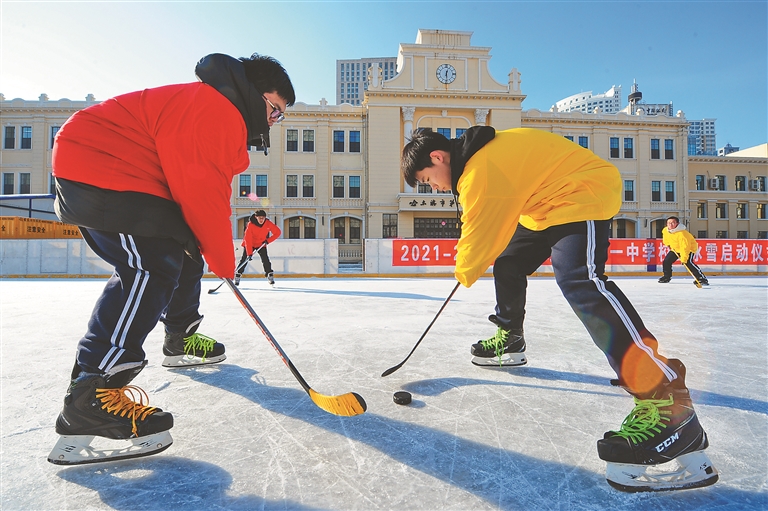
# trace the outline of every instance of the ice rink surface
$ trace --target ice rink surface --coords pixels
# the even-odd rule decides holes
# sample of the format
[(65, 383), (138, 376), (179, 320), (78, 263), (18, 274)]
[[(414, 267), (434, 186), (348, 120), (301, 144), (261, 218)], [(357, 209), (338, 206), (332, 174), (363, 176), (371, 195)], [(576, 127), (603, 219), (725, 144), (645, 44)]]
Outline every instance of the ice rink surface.
[[(615, 376), (550, 277), (529, 280), (526, 331), (528, 365), (516, 368), (480, 368), (470, 364), (469, 345), (496, 331), (486, 317), (494, 310), (493, 280), (484, 277), (469, 290), (461, 286), (409, 361), (398, 371), (383, 379), (380, 373), (404, 359), (444, 302), (456, 282), (448, 278), (376, 279), (348, 278), (280, 279), (273, 290), (261, 279), (243, 279), (241, 290), (313, 390), (330, 396), (356, 391), (367, 400), (368, 412), (353, 418), (334, 417), (315, 406), (226, 286), (208, 295), (220, 281), (204, 279), (201, 312), (206, 316), (200, 331), (226, 344), (228, 359), (214, 366), (171, 370), (162, 367), (162, 324), (151, 333), (144, 345), (150, 365), (132, 382), (148, 392), (151, 404), (174, 414), (173, 445), (161, 454), (135, 460), (69, 467), (54, 466), (45, 460), (57, 437), (53, 424), (61, 408), (78, 341), (105, 280), (0, 280), (1, 340), (1, 509), (10, 510), (379, 510), (760, 510), (768, 508), (768, 280), (764, 277), (712, 277), (710, 289), (696, 289), (689, 278), (677, 277), (668, 285), (657, 284), (655, 277), (615, 279), (659, 340), (661, 354), (682, 359), (688, 368), (687, 383), (711, 444), (707, 452), (721, 476), (717, 485), (702, 489), (652, 494), (625, 494), (612, 489), (604, 480), (605, 464), (597, 457), (596, 442), (606, 430), (617, 429), (634, 404), (628, 394), (608, 383)], [(397, 389), (412, 392), (413, 403), (397, 406), (391, 397)]]

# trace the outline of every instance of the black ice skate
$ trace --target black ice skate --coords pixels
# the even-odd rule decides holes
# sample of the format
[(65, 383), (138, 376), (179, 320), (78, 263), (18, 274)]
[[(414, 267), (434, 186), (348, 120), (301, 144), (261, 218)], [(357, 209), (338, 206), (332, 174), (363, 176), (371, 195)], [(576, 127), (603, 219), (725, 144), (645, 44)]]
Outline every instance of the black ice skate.
[(226, 360), (225, 349), (224, 345), (207, 336), (197, 333), (193, 333), (187, 336), (183, 332), (173, 333), (166, 332), (163, 351), (165, 358), (161, 364), (165, 367), (184, 367), (211, 364)]
[(64, 407), (56, 422), (56, 432), (61, 436), (48, 457), (50, 463), (62, 465), (71, 465), (118, 460), (152, 455), (167, 449), (173, 441), (169, 431), (173, 425), (173, 418), (171, 414), (160, 409), (148, 406), (148, 397), (142, 389), (128, 385), (146, 364), (146, 361), (118, 365), (105, 374), (81, 373), (72, 380), (64, 401)]
[[(599, 457), (607, 462), (606, 478), (611, 486), (622, 491), (630, 492), (675, 490), (701, 487), (713, 484), (718, 480), (718, 473), (703, 450), (708, 447), (708, 440), (693, 408), (688, 390), (685, 386), (685, 368), (679, 360), (670, 359), (668, 364), (676, 370), (679, 377), (672, 382), (664, 384), (646, 396), (634, 395), (636, 406), (624, 420), (619, 431), (609, 431), (597, 443)], [(612, 385), (623, 386), (620, 382), (613, 380)]]
[(275, 285), (275, 281), (274, 279), (273, 272), (271, 272), (267, 274), (266, 277), (270, 285), (273, 286)]
[(472, 364), (480, 366), (495, 366), (502, 367), (517, 366), (526, 364), (527, 360), (524, 353), (526, 346), (522, 330), (508, 330), (498, 327), (494, 336), (486, 340), (479, 341), (471, 346), (471, 354), (473, 355)]
[(239, 286), (242, 274), (240, 273), (236, 273), (235, 275), (234, 282), (235, 286)]

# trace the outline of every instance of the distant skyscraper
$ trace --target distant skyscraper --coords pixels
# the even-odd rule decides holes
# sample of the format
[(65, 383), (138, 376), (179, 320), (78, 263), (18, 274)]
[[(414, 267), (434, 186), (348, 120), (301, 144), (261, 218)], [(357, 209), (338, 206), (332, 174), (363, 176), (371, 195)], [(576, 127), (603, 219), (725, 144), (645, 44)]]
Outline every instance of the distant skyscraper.
[(715, 119), (704, 119), (702, 120), (689, 120), (690, 124), (688, 130), (688, 137), (687, 141), (688, 147), (688, 155), (717, 155), (715, 124)]
[(599, 108), (601, 113), (618, 113), (621, 109), (621, 86), (614, 85), (607, 91), (601, 94), (593, 95), (592, 91), (579, 93), (568, 97), (557, 102), (555, 106), (557, 112), (572, 112), (577, 111), (585, 113), (594, 113), (596, 108)]
[(740, 148), (738, 147), (730, 146), (732, 145), (728, 143), (723, 147), (718, 149), (718, 156), (725, 156), (732, 153), (736, 152), (740, 150)]
[(382, 69), (382, 79), (386, 80), (394, 77), (396, 73), (396, 57), (383, 57), (379, 58), (368, 58), (349, 60), (336, 60), (336, 76), (337, 80), (336, 95), (336, 104), (348, 103), (354, 105), (360, 105), (364, 98), (364, 92), (368, 86), (368, 77), (367, 73), (369, 67), (378, 67)]
[(664, 104), (652, 104), (642, 101), (642, 95), (635, 80), (631, 88), (631, 92), (628, 96), (628, 105), (622, 112), (632, 115), (658, 115), (672, 117), (673, 115), (673, 103), (671, 102)]

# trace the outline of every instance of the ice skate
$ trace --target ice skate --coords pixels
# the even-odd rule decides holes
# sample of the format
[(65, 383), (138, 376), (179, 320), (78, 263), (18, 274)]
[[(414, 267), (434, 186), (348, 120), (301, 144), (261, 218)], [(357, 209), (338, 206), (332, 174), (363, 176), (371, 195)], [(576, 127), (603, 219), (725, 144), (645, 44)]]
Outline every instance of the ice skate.
[(61, 435), (47, 459), (53, 464), (70, 465), (104, 462), (152, 455), (167, 449), (173, 441), (169, 431), (173, 424), (173, 415), (158, 408), (148, 406), (148, 397), (142, 389), (127, 384), (146, 366), (146, 362), (122, 363), (105, 374), (86, 373), (82, 372), (72, 380), (64, 401), (64, 407), (56, 422), (56, 432)]
[(671, 281), (671, 277), (669, 276), (663, 276), (657, 280), (660, 283), (668, 283)]
[(526, 347), (522, 329), (509, 331), (498, 327), (494, 336), (486, 340), (479, 341), (471, 346), (472, 361), (473, 365), (484, 366), (512, 367), (526, 364), (527, 360), (524, 353)]
[(275, 281), (274, 279), (273, 272), (271, 272), (267, 274), (266, 277), (270, 285), (273, 286), (275, 285)]
[[(718, 473), (704, 451), (708, 446), (708, 440), (693, 408), (688, 390), (685, 386), (685, 368), (679, 360), (670, 359), (669, 363), (678, 373), (678, 378), (670, 383), (666, 383), (646, 396), (634, 396), (636, 406), (624, 420), (619, 431), (609, 431), (597, 443), (599, 457), (607, 462), (606, 477), (610, 485), (619, 490), (628, 492), (665, 491), (702, 487), (714, 484), (718, 479)], [(613, 380), (613, 385), (624, 386), (619, 382)]]
[(166, 332), (163, 350), (165, 357), (162, 363), (163, 367), (183, 367), (203, 365), (217, 363), (226, 359), (225, 350), (224, 345), (207, 336), (198, 333), (194, 333), (185, 337), (185, 333), (172, 333)]
[(240, 273), (236, 273), (235, 275), (234, 282), (235, 286), (239, 286), (241, 277), (243, 275)]

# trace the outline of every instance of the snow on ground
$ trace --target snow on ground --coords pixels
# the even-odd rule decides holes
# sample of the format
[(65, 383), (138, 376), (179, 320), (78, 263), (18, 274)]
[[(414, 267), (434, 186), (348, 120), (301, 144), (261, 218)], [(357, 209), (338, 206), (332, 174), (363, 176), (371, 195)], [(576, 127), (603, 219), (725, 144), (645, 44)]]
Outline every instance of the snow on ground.
[[(57, 437), (53, 428), (66, 389), (77, 343), (104, 280), (0, 280), (1, 506), (2, 510), (205, 510), (228, 509), (349, 510), (714, 510), (765, 509), (768, 505), (768, 347), (768, 280), (764, 277), (713, 277), (711, 289), (695, 289), (690, 279), (679, 277), (664, 286), (651, 277), (616, 279), (660, 342), (662, 354), (683, 359), (688, 368), (687, 379), (700, 419), (710, 438), (709, 456), (720, 473), (720, 481), (710, 488), (657, 494), (625, 494), (610, 488), (604, 478), (605, 465), (596, 454), (596, 442), (607, 430), (616, 429), (632, 407), (631, 397), (608, 383), (614, 375), (550, 277), (529, 280), (526, 328), (528, 365), (516, 368), (480, 368), (470, 364), (469, 345), (496, 330), (486, 318), (493, 310), (493, 281), (484, 278), (470, 289), (460, 288), (409, 361), (398, 371), (383, 379), (380, 374), (406, 357), (454, 286), (454, 280), (442, 278), (380, 279), (349, 278), (279, 279), (275, 290), (259, 279), (245, 279), (240, 288), (305, 379), (318, 392), (329, 395), (357, 392), (367, 400), (368, 412), (355, 418), (334, 417), (315, 406), (225, 285), (215, 295), (206, 293), (221, 281), (204, 279), (201, 312), (206, 316), (200, 331), (226, 344), (228, 359), (212, 367), (169, 370), (161, 366), (162, 327), (155, 328), (145, 343), (149, 364), (133, 383), (147, 390), (152, 404), (174, 413), (173, 445), (164, 453), (141, 459), (72, 467), (54, 466), (45, 460)], [(392, 394), (399, 389), (413, 393), (411, 406), (393, 404)]]

